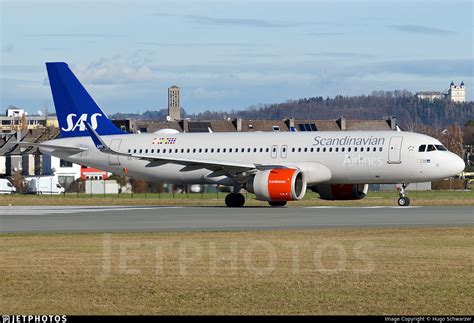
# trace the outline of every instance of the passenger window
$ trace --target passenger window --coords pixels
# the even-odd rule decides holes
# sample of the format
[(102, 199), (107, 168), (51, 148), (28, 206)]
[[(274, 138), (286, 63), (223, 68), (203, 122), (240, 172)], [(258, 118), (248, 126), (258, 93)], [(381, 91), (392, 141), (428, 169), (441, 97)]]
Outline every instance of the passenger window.
[(254, 150), (254, 153), (257, 152), (257, 148), (254, 148), (253, 152)]
[(435, 145), (435, 147), (436, 147), (438, 151), (447, 151), (447, 149), (442, 145)]
[(286, 152), (286, 147), (283, 147), (282, 151), (285, 152)]
[(314, 148), (313, 147), (309, 150), (312, 152), (314, 152)]
[(307, 152), (308, 148), (304, 148), (304, 152)]
[(298, 152), (301, 152), (301, 148), (298, 148)]
[(263, 152), (263, 148), (260, 148), (260, 152), (262, 153)]
[(345, 147), (342, 147), (341, 150), (343, 153), (345, 151)]
[(335, 152), (338, 152), (338, 147), (336, 147), (335, 150)]
[(188, 147), (187, 152), (188, 153), (190, 153), (190, 149)]
[(193, 152), (194, 153), (196, 153), (196, 149), (194, 147)]
[(217, 148), (217, 153), (220, 153), (220, 148)]
[(354, 152), (357, 152), (358, 148), (356, 146), (354, 149)]
[(166, 153), (166, 149), (163, 149), (163, 153)]
[(202, 151), (201, 147), (199, 150), (199, 153), (203, 152)]
[(133, 152), (136, 153), (137, 151), (135, 148)]
[(318, 146), (317, 151), (318, 152), (320, 152), (320, 148)]
[(214, 148), (211, 148), (211, 153), (214, 153)]
[(292, 148), (292, 152), (295, 152), (295, 148)]
[(224, 154), (226, 152), (226, 148), (224, 148), (223, 151)]
[(269, 152), (269, 148), (266, 148), (266, 152), (268, 153)]
[(175, 149), (175, 153), (178, 153), (178, 149)]
[(348, 147), (348, 152), (351, 152), (351, 147)]
[(160, 149), (157, 149), (157, 153), (160, 153)]
[(229, 153), (232, 153), (232, 148), (229, 148)]
[(246, 150), (243, 148), (241, 148), (241, 152), (244, 152)]
[(208, 153), (208, 149), (206, 147), (205, 152), (206, 153)]
[(326, 148), (324, 146), (323, 151), (324, 152), (326, 152)]
[(128, 149), (128, 153), (131, 153), (131, 151), (132, 150)]
[(276, 152), (276, 148), (275, 147), (271, 150), (274, 152)]
[(382, 146), (381, 148), (380, 146), (379, 151), (382, 152), (383, 150)]
[(432, 151), (436, 151), (436, 149), (434, 145), (428, 145), (427, 150), (428, 152)]
[[(184, 153), (184, 149), (181, 149), (181, 153)], [(159, 150), (158, 149), (158, 151), (159, 151)]]
[(329, 150), (329, 152), (332, 152), (332, 147), (330, 147)]

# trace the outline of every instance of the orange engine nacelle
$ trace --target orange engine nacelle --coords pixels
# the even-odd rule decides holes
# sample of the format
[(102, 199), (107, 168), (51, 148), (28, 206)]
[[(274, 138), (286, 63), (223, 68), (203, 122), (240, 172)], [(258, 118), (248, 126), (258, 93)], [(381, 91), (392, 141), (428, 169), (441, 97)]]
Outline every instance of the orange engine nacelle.
[(246, 185), (246, 189), (250, 192), (256, 195), (257, 199), (267, 201), (282, 201), (299, 200), (304, 197), (306, 190), (306, 182), (303, 174), (299, 169), (277, 168), (258, 172)]
[(311, 188), (319, 194), (321, 199), (328, 200), (355, 200), (364, 198), (366, 196), (368, 189), (368, 184), (321, 184), (317, 185), (316, 189)]

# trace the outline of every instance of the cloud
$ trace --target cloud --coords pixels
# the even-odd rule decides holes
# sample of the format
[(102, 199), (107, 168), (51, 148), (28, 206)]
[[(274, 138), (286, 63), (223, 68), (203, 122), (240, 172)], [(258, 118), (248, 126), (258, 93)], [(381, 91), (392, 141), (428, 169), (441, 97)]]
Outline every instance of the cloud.
[(9, 44), (5, 44), (2, 49), (3, 49), (3, 52), (6, 53), (10, 54), (14, 51), (14, 47), (15, 47), (13, 43), (7, 43)]
[(42, 33), (40, 34), (26, 34), (23, 36), (28, 37), (42, 37), (63, 38), (101, 38), (120, 37), (125, 37), (126, 35), (120, 34), (116, 34), (94, 33)]
[(472, 77), (474, 68), (474, 59), (433, 59), (429, 60), (415, 60), (393, 61), (385, 62), (372, 66), (380, 72), (385, 72), (416, 75), (425, 76), (433, 76), (446, 77), (457, 76)]
[(0, 71), (3, 75), (4, 73), (21, 74), (28, 74), (37, 73), (45, 71), (45, 66), (43, 65), (0, 65)]
[(215, 25), (229, 25), (249, 27), (266, 28), (279, 28), (296, 26), (301, 24), (295, 23), (284, 22), (278, 21), (273, 21), (261, 19), (237, 18), (219, 18), (207, 16), (199, 15), (182, 15), (166, 13), (154, 13), (153, 16), (164, 17), (183, 17), (189, 21), (200, 24)]
[(235, 96), (240, 94), (238, 90), (234, 89), (214, 89), (210, 90), (202, 87), (198, 87), (198, 88), (193, 89), (190, 94), (190, 97), (201, 98), (214, 99), (219, 98), (223, 98)]
[(71, 68), (81, 82), (93, 84), (119, 84), (128, 83), (145, 82), (155, 80), (156, 77), (152, 70), (147, 66), (143, 65), (139, 66), (134, 66), (123, 63), (117, 63), (109, 62), (105, 60), (104, 60), (86, 65), (78, 65)]
[(176, 43), (156, 42), (137, 42), (137, 44), (164, 47), (251, 47), (253, 48), (260, 44), (253, 43), (237, 42), (184, 42)]
[(312, 53), (306, 53), (307, 56), (315, 57), (330, 58), (341, 58), (339, 59), (346, 58), (352, 59), (361, 58), (373, 58), (374, 56), (375, 55), (365, 53), (345, 52), (314, 52)]
[(451, 35), (456, 33), (456, 32), (449, 30), (442, 29), (438, 28), (419, 25), (411, 24), (405, 24), (401, 25), (394, 25), (388, 26), (391, 28), (400, 31), (408, 33), (420, 34), (431, 35)]
[(185, 17), (189, 20), (191, 20), (197, 23), (205, 24), (220, 25), (234, 25), (239, 26), (273, 28), (277, 27), (277, 28), (293, 26), (298, 25), (293, 23), (287, 23), (265, 20), (259, 19), (237, 18), (218, 18), (206, 16), (192, 15), (186, 15)]
[(308, 35), (318, 37), (326, 37), (337, 36), (347, 34), (347, 32), (309, 32)]

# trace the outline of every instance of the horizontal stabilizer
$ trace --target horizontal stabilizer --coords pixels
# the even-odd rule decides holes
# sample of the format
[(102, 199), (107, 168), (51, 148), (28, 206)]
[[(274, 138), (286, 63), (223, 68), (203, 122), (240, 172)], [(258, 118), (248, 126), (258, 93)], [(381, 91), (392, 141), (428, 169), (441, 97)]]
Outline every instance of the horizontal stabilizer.
[(38, 143), (22, 142), (15, 142), (15, 144), (37, 147), (41, 148), (46, 148), (60, 150), (74, 152), (78, 152), (87, 151), (88, 149), (84, 147), (76, 147), (66, 146), (54, 145)]

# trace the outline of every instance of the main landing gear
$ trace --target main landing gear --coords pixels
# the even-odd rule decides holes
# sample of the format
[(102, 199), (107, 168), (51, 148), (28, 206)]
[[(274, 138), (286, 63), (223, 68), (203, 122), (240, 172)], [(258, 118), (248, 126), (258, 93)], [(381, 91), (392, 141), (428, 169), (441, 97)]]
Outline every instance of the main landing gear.
[(410, 204), (410, 200), (405, 194), (405, 189), (407, 186), (408, 185), (404, 183), (397, 189), (399, 190), (399, 194), (398, 205), (401, 206), (409, 206)]
[(282, 207), (286, 205), (287, 203), (287, 201), (270, 201), (268, 202), (271, 207)]
[(242, 207), (245, 203), (245, 197), (240, 193), (230, 193), (226, 196), (225, 200), (225, 204), (229, 207)]

